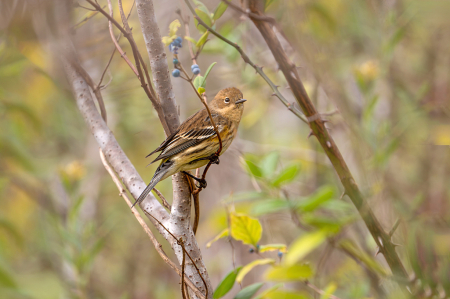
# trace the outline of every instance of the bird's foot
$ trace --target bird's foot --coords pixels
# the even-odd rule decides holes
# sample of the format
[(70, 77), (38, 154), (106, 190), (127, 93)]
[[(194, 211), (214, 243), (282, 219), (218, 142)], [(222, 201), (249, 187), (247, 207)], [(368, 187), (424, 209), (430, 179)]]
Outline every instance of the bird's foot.
[(188, 176), (192, 178), (198, 182), (200, 184), (195, 186), (198, 188), (205, 188), (207, 187), (207, 183), (205, 179), (199, 178), (196, 177), (185, 171), (183, 171), (181, 172)]
[(220, 162), (219, 156), (216, 154), (211, 155), (210, 157), (208, 157), (212, 165), (213, 164), (217, 164), (217, 166)]

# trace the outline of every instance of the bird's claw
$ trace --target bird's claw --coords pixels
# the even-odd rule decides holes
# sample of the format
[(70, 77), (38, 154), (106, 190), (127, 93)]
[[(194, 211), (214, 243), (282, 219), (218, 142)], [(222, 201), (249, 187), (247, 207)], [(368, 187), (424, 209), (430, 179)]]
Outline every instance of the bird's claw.
[(215, 154), (211, 156), (210, 159), (211, 164), (216, 164), (218, 165), (220, 163), (219, 156)]
[(202, 179), (199, 179), (198, 181), (199, 183), (200, 184), (195, 186), (200, 189), (201, 187), (202, 189), (207, 187), (207, 183), (206, 180)]

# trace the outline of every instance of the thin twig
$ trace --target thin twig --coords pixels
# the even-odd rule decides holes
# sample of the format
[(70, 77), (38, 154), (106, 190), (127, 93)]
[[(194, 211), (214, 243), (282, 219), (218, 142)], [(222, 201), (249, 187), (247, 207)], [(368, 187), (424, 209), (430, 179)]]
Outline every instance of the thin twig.
[[(133, 65), (128, 59), (127, 63), (133, 71), (138, 77), (141, 83), (141, 87), (143, 88), (157, 113), (161, 123), (166, 133), (166, 134), (170, 134), (170, 131), (159, 101), (154, 95), (151, 88), (149, 86), (152, 82), (147, 83), (141, 68), (141, 63), (142, 57), (141, 57), (131, 32), (131, 28), (129, 32), (121, 26), (112, 16), (112, 7), (111, 0), (108, 0), (108, 5), (111, 12), (111, 16), (97, 4), (91, 0), (85, 0), (89, 3), (97, 10), (107, 18), (113, 25), (119, 29), (124, 36), (128, 40), (133, 52), (134, 59), (135, 59), (136, 66), (135, 69)], [(120, 47), (113, 33), (111, 33), (111, 37), (113, 41), (121, 55), (125, 55), (125, 53)], [(112, 30), (110, 26), (110, 33)]]
[(167, 201), (161, 192), (155, 188), (153, 188), (153, 189), (158, 196), (161, 200), (164, 207), (166, 207), (169, 211), (171, 210), (171, 206)]
[(187, 0), (185, 2), (198, 22), (214, 35), (226, 43), (230, 45), (236, 49), (241, 55), (244, 61), (254, 68), (257, 73), (261, 76), (272, 89), (273, 95), (277, 97), (288, 109), (290, 111), (304, 122), (308, 123), (302, 112), (291, 103), (289, 103), (279, 91), (278, 86), (273, 83), (264, 72), (262, 68), (253, 63), (239, 45), (229, 40), (210, 27), (205, 23), (201, 19), (196, 13), (195, 11)]
[[(182, 21), (184, 25), (185, 33), (186, 36), (190, 37), (189, 23), (189, 19), (190, 19), (188, 15), (184, 14), (184, 9), (185, 11), (183, 0), (180, 0), (180, 4), (182, 8), (182, 10), (177, 10), (176, 12), (179, 14)], [(196, 57), (193, 51), (193, 47), (191, 41), (188, 39), (187, 41), (190, 54), (193, 64), (197, 64)]]
[[(103, 72), (98, 84), (97, 83), (97, 88), (103, 88), (103, 86), (101, 86), (104, 76), (110, 65), (110, 63), (111, 63), (116, 51), (117, 51), (117, 47), (116, 44), (112, 52), (109, 60)], [(114, 39), (115, 38), (112, 38), (113, 42), (116, 41), (118, 45), (118, 43), (119, 41), (122, 36), (122, 33), (119, 33), (118, 37)], [(128, 20), (131, 15), (132, 11), (135, 4), (135, 2), (134, 0), (127, 17)], [(111, 22), (107, 22), (109, 23), (109, 28), (110, 34), (113, 34), (112, 26)], [(110, 11), (112, 17), (113, 15), (113, 11), (111, 6), (110, 5), (110, 1), (108, 4)]]
[[(165, 262), (181, 276), (183, 272), (171, 261), (163, 250), (161, 244), (157, 240), (150, 229), (140, 215), (136, 208), (131, 208), (132, 204), (127, 195), (126, 190), (122, 187), (122, 183), (108, 163), (102, 150), (99, 150), (101, 160), (106, 170), (107, 170), (120, 192), (120, 196), (124, 199), (128, 206), (130, 207), (133, 214), (148, 236), (149, 237), (158, 253)], [(195, 292), (197, 296), (204, 299), (206, 298), (200, 290), (192, 283), (188, 277), (186, 277), (186, 284)], [(160, 225), (162, 225), (156, 218), (152, 216)]]
[[(90, 10), (94, 12), (92, 13), (90, 13), (90, 15), (86, 17), (73, 26), (72, 29), (75, 30), (82, 26), (85, 23), (94, 17), (98, 12), (99, 11), (94, 10)], [(104, 5), (103, 9), (105, 7)]]

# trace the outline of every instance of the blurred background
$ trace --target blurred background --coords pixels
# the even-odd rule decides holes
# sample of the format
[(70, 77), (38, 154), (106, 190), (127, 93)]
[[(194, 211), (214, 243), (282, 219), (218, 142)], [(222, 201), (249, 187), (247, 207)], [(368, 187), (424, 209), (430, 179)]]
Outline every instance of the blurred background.
[[(403, 263), (420, 290), (417, 296), (450, 296), (450, 182), (450, 36), (449, 1), (267, 0), (266, 13), (277, 20), (283, 33), (279, 37), (289, 56), (296, 63), (307, 91), (320, 113), (329, 113), (327, 125), (357, 182), (387, 232), (399, 218), (399, 225), (392, 238)], [(161, 259), (122, 199), (100, 161), (97, 146), (78, 111), (60, 64), (48, 46), (58, 41), (46, 39), (41, 28), (55, 26), (39, 13), (51, 9), (52, 1), (1, 0), (0, 8), (0, 298), (180, 298), (179, 278)], [(206, 92), (210, 100), (222, 88), (235, 86), (242, 90), (247, 102), (238, 137), (221, 159), (220, 165), (213, 165), (208, 173), (208, 187), (201, 194), (201, 216), (197, 238), (214, 288), (237, 265), (244, 265), (260, 257), (239, 241), (222, 239), (206, 248), (206, 244), (227, 226), (227, 209), (257, 217), (263, 226), (262, 243), (291, 244), (293, 240), (313, 230), (331, 226), (340, 230), (333, 240), (320, 245), (305, 258), (315, 272), (310, 281), (321, 289), (330, 288), (341, 298), (399, 298), (397, 283), (376, 273), (369, 262), (362, 262), (335, 244), (344, 239), (390, 273), (383, 256), (375, 256), (376, 245), (349, 199), (341, 196), (343, 189), (333, 168), (314, 137), (308, 138), (309, 128), (274, 97), (270, 88), (241, 58), (236, 50), (211, 35), (197, 61), (203, 72), (213, 62), (218, 62), (207, 79)], [(157, 166), (144, 157), (164, 140), (164, 134), (155, 112), (135, 76), (116, 52), (103, 82), (111, 82), (102, 92), (108, 114), (108, 124), (119, 143), (145, 181), (149, 182)], [(73, 40), (85, 68), (97, 83), (113, 50), (106, 19), (85, 9), (90, 4), (81, 0), (74, 3), (72, 12)], [(220, 33), (241, 46), (253, 62), (261, 66), (290, 102), (295, 101), (266, 44), (251, 21), (229, 7), (215, 25)], [(153, 0), (161, 35), (168, 35), (170, 22), (180, 18), (177, 9), (189, 14), (181, 0)], [(182, 121), (202, 107), (188, 83), (171, 77)], [(241, 287), (237, 284), (225, 298), (232, 298), (241, 288), (258, 281), (266, 281), (264, 288), (274, 285), (264, 277), (264, 265), (246, 276)], [(273, 201), (281, 199), (298, 203), (317, 200), (313, 208), (291, 210), (274, 208)], [(147, 56), (134, 7), (129, 23), (146, 62)], [(305, 296), (288, 298), (321, 298), (300, 281), (284, 286)], [(185, 40), (179, 52), (180, 62), (188, 69), (191, 61)], [(165, 180), (156, 186), (171, 202), (171, 180)], [(190, 30), (193, 39), (201, 36), (191, 17)], [(205, 0), (204, 4), (212, 13), (220, 1)], [(168, 243), (159, 238), (169, 256), (174, 257)], [(290, 171), (286, 180), (275, 182), (286, 169)], [(130, 11), (133, 1), (123, 0), (125, 11)], [(113, 1), (116, 19), (120, 21), (117, 2)], [(124, 38), (120, 44), (130, 54), (129, 46)], [(173, 55), (167, 50), (170, 69)], [(277, 259), (277, 251), (265, 255)], [(185, 33), (182, 25), (178, 34), (184, 38)]]

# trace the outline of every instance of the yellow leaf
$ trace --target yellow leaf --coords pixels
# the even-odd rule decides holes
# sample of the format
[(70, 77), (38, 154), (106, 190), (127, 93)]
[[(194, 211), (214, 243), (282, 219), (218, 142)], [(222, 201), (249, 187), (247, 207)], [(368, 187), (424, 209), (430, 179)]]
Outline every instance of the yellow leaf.
[(176, 37), (176, 35), (171, 37), (167, 36), (162, 37), (162, 42), (167, 46), (173, 42), (173, 41)]
[(198, 90), (198, 92), (200, 95), (204, 93), (205, 92), (205, 88), (203, 87), (199, 87)]
[(287, 252), (287, 246), (284, 244), (269, 244), (265, 245), (260, 245), (259, 250), (259, 252), (264, 253), (262, 252), (273, 251), (279, 251), (285, 253)]
[(270, 269), (265, 273), (265, 278), (269, 280), (276, 281), (291, 281), (302, 280), (307, 279), (312, 276), (312, 269), (306, 264), (302, 265), (296, 264), (291, 266), (277, 266)]
[(171, 36), (176, 35), (177, 31), (181, 25), (179, 20), (177, 19), (172, 22), (171, 23), (169, 26), (169, 31), (170, 31), (169, 35)]
[(262, 234), (262, 227), (260, 223), (257, 219), (241, 214), (231, 214), (231, 235), (234, 239), (242, 241), (245, 244), (252, 245), (256, 246), (260, 239)]
[(303, 258), (309, 253), (324, 242), (327, 237), (328, 233), (326, 230), (321, 230), (316, 232), (310, 233), (300, 237), (292, 244), (288, 253), (284, 261), (288, 265), (292, 265)]
[(256, 260), (250, 263), (243, 267), (239, 273), (236, 278), (237, 283), (241, 283), (246, 274), (251, 271), (254, 267), (260, 265), (271, 264), (275, 263), (275, 260), (269, 258), (267, 259), (262, 259)]
[(209, 242), (206, 245), (207, 248), (211, 247), (212, 243), (213, 243), (220, 239), (229, 235), (229, 230), (227, 229), (225, 229), (215, 237)]

